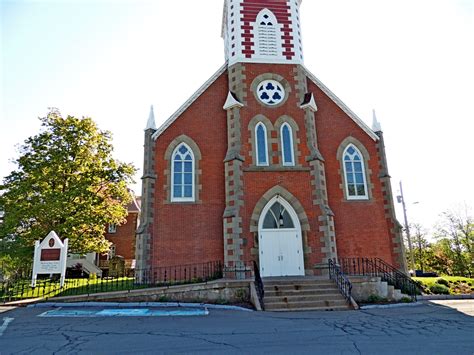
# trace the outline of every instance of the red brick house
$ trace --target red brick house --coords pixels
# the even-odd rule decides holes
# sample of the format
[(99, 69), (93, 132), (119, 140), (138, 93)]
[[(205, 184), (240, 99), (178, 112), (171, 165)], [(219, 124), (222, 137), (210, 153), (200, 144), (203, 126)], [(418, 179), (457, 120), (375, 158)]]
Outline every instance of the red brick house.
[(129, 269), (134, 267), (135, 259), (136, 231), (138, 227), (140, 208), (140, 198), (136, 198), (132, 193), (132, 201), (127, 206), (127, 212), (128, 212), (125, 223), (121, 225), (108, 225), (106, 228), (106, 234), (105, 236), (108, 241), (112, 243), (109, 253), (105, 255), (101, 255), (99, 258), (99, 266), (103, 269), (108, 269), (108, 260), (115, 256), (119, 256), (124, 259), (126, 268)]
[(319, 274), (325, 270), (329, 259), (348, 257), (378, 257), (402, 270), (406, 269), (401, 234), (395, 215), (382, 131), (374, 115), (374, 125), (371, 129), (304, 66), (299, 19), (301, 0), (225, 0), (223, 34), (227, 61), (184, 105), (160, 127), (156, 128), (152, 109), (145, 133), (144, 167), (141, 224), (137, 237), (136, 257), (138, 269), (221, 260), (229, 265), (256, 260), (263, 276), (307, 275)]

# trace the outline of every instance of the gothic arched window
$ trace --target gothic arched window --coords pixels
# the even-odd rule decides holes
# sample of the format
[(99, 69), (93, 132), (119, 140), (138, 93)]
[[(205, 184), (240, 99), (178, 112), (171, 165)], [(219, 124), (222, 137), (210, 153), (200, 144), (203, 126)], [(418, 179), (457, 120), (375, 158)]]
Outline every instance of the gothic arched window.
[(284, 123), (281, 127), (280, 133), (281, 139), (282, 154), (283, 162), (283, 166), (295, 166), (294, 156), (293, 135), (291, 126), (287, 123)]
[(346, 189), (348, 199), (368, 199), (367, 183), (365, 171), (365, 167), (363, 155), (361, 153), (352, 143), (345, 148), (343, 155), (344, 170)]
[(172, 155), (172, 201), (194, 201), (195, 196), (194, 193), (194, 180), (195, 168), (194, 155), (192, 151), (185, 143), (181, 143), (174, 151)]
[(262, 166), (268, 166), (269, 164), (268, 160), (267, 137), (267, 132), (266, 128), (264, 124), (260, 122), (256, 125), (255, 130), (255, 137), (256, 155), (257, 165)]
[(276, 201), (269, 210), (265, 216), (263, 223), (263, 229), (294, 229), (295, 227), (292, 219), (290, 215), (283, 205)]
[(258, 15), (256, 20), (257, 44), (257, 54), (261, 56), (278, 56), (281, 54), (280, 43), (279, 37), (281, 37), (280, 32), (280, 27), (275, 16), (271, 11), (267, 9), (263, 9)]

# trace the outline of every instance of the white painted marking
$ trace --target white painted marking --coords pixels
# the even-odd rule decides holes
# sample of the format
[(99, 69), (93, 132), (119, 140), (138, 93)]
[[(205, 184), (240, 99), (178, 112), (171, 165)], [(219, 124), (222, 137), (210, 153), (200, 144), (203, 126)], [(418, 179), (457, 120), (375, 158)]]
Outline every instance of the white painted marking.
[(10, 323), (14, 320), (14, 318), (10, 318), (6, 317), (8, 318), (3, 318), (3, 324), (4, 325), (0, 326), (0, 337), (1, 337), (7, 328)]

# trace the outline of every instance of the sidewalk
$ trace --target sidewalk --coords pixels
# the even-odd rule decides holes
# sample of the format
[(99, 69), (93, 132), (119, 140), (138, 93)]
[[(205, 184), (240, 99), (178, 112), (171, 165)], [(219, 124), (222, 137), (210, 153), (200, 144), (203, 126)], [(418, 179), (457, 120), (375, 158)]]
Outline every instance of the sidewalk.
[(17, 307), (7, 306), (0, 306), (0, 314), (10, 311), (16, 308)]

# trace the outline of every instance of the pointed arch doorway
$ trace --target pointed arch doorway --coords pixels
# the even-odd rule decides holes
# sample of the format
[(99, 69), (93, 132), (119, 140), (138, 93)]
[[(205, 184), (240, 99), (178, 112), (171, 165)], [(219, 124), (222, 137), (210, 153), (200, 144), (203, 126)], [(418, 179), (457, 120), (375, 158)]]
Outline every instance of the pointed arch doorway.
[(258, 228), (259, 234), (259, 253), (260, 273), (262, 277), (289, 276), (300, 276), (305, 275), (302, 236), (300, 223), (297, 214), (289, 203), (280, 196), (277, 195), (268, 202), (260, 215)]

